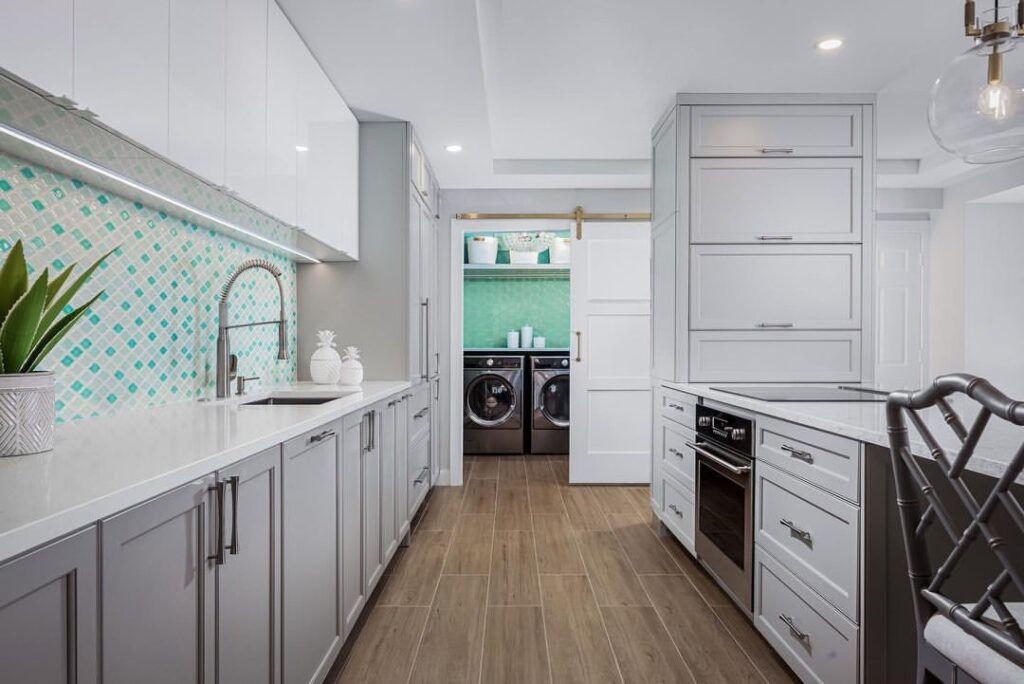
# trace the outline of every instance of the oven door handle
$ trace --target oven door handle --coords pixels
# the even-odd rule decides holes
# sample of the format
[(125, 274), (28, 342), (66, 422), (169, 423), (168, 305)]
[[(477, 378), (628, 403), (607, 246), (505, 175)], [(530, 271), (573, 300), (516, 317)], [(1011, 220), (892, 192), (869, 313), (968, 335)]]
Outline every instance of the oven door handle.
[(700, 443), (695, 443), (687, 441), (686, 445), (702, 456), (710, 460), (720, 466), (737, 475), (747, 475), (751, 470), (751, 466), (737, 466), (704, 449), (704, 444)]

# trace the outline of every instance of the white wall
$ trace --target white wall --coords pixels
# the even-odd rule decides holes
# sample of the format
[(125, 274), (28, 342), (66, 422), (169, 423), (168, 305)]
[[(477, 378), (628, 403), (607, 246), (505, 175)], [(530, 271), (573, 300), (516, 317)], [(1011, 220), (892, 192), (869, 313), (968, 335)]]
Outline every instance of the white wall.
[(964, 344), (965, 370), (988, 379), (1003, 391), (1013, 397), (1024, 397), (1024, 355), (1020, 351), (1024, 340), (1024, 310), (1021, 295), (1024, 290), (1024, 269), (1020, 266), (1024, 253), (1024, 204), (968, 204), (966, 210), (964, 240)]
[[(439, 346), (442, 369), (450, 369), (452, 344), (450, 337), (450, 307), (451, 251), (452, 221), (457, 213), (571, 213), (576, 206), (582, 206), (586, 212), (603, 213), (650, 212), (650, 192), (646, 189), (569, 189), (565, 190), (446, 190), (442, 192), (438, 273), (440, 281), (439, 298)], [(449, 442), (449, 409), (451, 398), (443, 382), (439, 416), (441, 453), (445, 451)], [(461, 394), (461, 385), (450, 389)]]

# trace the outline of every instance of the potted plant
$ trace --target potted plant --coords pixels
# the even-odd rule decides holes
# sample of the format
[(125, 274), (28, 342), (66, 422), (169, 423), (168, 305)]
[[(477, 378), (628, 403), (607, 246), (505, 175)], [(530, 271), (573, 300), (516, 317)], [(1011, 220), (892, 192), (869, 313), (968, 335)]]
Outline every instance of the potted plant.
[(37, 370), (40, 364), (103, 292), (97, 294), (77, 308), (71, 308), (71, 300), (110, 253), (106, 254), (68, 285), (75, 264), (71, 264), (51, 280), (47, 268), (30, 284), (23, 246), (20, 239), (10, 251), (0, 269), (0, 456), (22, 455), (47, 451), (53, 448), (55, 413), (54, 373)]

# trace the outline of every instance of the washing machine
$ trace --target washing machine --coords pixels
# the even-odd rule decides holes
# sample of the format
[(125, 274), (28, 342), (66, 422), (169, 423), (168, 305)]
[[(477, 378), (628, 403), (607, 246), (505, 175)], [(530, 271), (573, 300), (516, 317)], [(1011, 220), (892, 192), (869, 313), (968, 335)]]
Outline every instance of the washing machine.
[(568, 356), (531, 356), (532, 411), (530, 451), (536, 454), (569, 454), (570, 364)]
[(464, 356), (464, 445), (463, 450), (465, 454), (522, 454), (524, 449), (524, 423), (523, 419), (524, 393), (524, 356)]

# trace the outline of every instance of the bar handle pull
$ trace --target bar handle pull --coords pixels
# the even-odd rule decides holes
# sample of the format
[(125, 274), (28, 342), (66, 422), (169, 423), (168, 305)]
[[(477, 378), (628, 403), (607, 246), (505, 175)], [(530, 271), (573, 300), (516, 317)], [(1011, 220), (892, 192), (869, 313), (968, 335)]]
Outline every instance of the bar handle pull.
[(575, 331), (576, 340), (577, 346), (577, 351), (576, 355), (575, 360), (578, 363), (582, 362), (582, 345), (581, 341), (582, 337), (582, 331)]
[(779, 521), (781, 525), (789, 529), (792, 535), (804, 541), (809, 543), (812, 541), (812, 537), (811, 533), (796, 526), (794, 522), (785, 518), (781, 518)]
[(812, 454), (806, 451), (795, 448), (787, 444), (782, 444), (779, 450), (789, 453), (792, 457), (809, 463), (813, 463), (814, 459)]
[(763, 241), (791, 241), (795, 238), (791, 235), (759, 235), (756, 240)]
[(794, 323), (778, 323), (762, 322), (757, 324), (757, 328), (768, 329), (788, 329), (794, 327)]
[(332, 430), (325, 430), (310, 437), (309, 440), (310, 443), (317, 443), (325, 440), (335, 435), (335, 432)]
[(780, 613), (779, 618), (788, 628), (792, 635), (802, 642), (806, 642), (809, 641), (809, 635), (798, 628), (792, 618), (784, 613)]
[(794, 153), (794, 148), (780, 147), (764, 147), (760, 149), (760, 153), (766, 155), (772, 155), (776, 154), (781, 155), (790, 155)]
[(231, 555), (238, 555), (239, 551), (238, 536), (238, 504), (240, 480), (240, 476), (235, 475), (227, 479), (231, 486), (232, 497), (231, 501), (232, 515), (232, 525), (231, 538), (229, 546), (229, 551)]
[(213, 560), (217, 566), (225, 563), (225, 542), (224, 538), (225, 518), (225, 508), (224, 504), (226, 483), (223, 480), (210, 487), (209, 491), (214, 492), (216, 497), (216, 536), (214, 548), (216, 549), (215, 553), (208, 555), (206, 560)]

